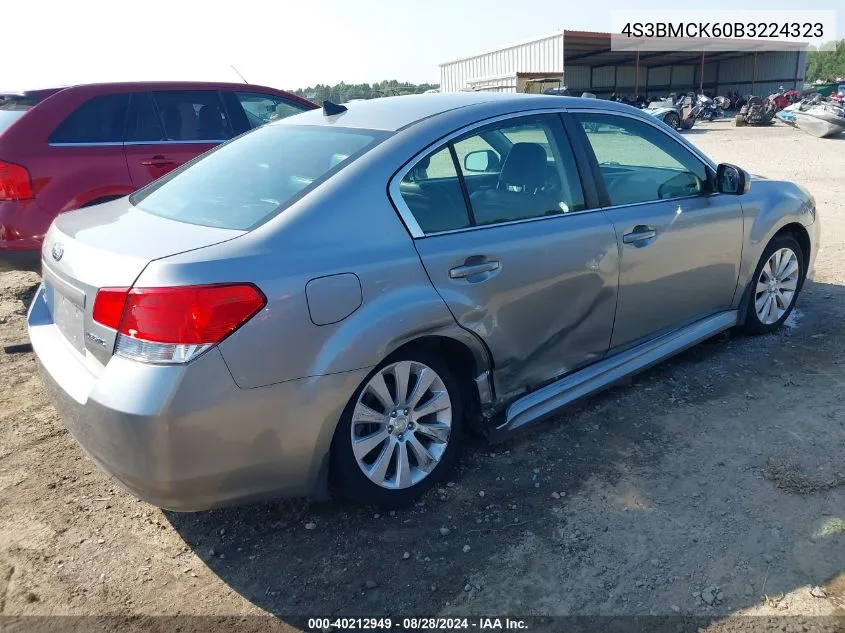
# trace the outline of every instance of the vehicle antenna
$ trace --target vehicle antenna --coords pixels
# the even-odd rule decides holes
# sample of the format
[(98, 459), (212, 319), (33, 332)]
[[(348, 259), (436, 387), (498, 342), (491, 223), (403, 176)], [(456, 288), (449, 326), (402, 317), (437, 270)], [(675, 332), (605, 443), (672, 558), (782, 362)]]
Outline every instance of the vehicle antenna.
[(246, 79), (237, 69), (233, 64), (230, 64), (230, 66), (234, 72), (238, 75), (245, 84), (249, 83)]

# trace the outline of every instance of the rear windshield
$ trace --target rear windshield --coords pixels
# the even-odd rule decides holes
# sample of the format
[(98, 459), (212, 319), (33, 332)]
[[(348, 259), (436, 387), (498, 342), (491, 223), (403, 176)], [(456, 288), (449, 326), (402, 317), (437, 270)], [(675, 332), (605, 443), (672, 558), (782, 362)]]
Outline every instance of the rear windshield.
[(259, 225), (301, 197), (387, 137), (389, 133), (371, 130), (314, 126), (266, 125), (219, 147), (195, 162), (190, 163), (131, 196), (130, 201), (139, 208), (152, 214), (189, 223), (238, 230), (249, 230)]
[(0, 96), (0, 135), (13, 124), (13, 123), (22, 117), (28, 110), (32, 108), (35, 103), (30, 100), (20, 99), (10, 99)]

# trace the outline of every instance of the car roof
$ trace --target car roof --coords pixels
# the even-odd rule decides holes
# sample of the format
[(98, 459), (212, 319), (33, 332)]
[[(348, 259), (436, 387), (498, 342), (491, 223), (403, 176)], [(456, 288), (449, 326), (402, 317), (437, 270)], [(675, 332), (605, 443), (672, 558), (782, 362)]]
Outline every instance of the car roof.
[(347, 111), (337, 115), (325, 116), (322, 109), (311, 111), (281, 120), (273, 125), (319, 125), (391, 131), (398, 131), (429, 118), (460, 110), (464, 113), (467, 108), (481, 107), (491, 104), (498, 104), (508, 110), (511, 104), (513, 111), (559, 107), (580, 107), (595, 108), (599, 104), (606, 109), (628, 111), (633, 108), (616, 102), (587, 98), (515, 93), (475, 92), (459, 92), (455, 93), (425, 94), (378, 98), (345, 104)]
[(106, 92), (113, 89), (122, 92), (136, 90), (172, 90), (205, 89), (240, 91), (252, 91), (256, 90), (282, 94), (291, 98), (307, 104), (311, 102), (288, 91), (272, 87), (255, 84), (224, 82), (178, 81), (134, 81), (130, 82), (109, 82), (78, 84), (73, 85), (43, 88), (32, 90), (5, 92), (0, 91), (0, 97), (5, 96), (23, 97), (32, 98), (37, 101), (60, 92), (80, 90), (93, 93)]

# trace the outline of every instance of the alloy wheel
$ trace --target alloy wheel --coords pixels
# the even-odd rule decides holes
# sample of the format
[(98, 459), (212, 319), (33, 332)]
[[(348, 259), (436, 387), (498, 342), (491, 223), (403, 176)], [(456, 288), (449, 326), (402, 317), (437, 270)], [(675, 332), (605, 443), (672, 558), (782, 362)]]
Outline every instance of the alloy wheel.
[(779, 321), (790, 307), (794, 299), (798, 287), (800, 268), (798, 257), (791, 248), (781, 248), (773, 252), (762, 268), (756, 283), (755, 292), (755, 311), (760, 322), (764, 325), (770, 325)]
[(415, 485), (427, 477), (439, 463), (447, 448), (452, 428), (452, 403), (442, 378), (431, 367), (416, 361), (404, 360), (385, 366), (370, 378), (359, 396), (352, 414), (351, 429), (352, 452), (359, 467), (368, 479), (380, 487), (388, 489), (403, 489)]

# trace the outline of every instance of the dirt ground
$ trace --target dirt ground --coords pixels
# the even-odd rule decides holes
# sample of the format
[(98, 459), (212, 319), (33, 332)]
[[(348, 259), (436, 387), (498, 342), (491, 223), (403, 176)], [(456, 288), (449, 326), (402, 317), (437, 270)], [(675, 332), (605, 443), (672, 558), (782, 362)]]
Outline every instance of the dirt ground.
[[(734, 162), (757, 174), (798, 181), (815, 194), (824, 229), (815, 282), (807, 286), (787, 329), (763, 338), (722, 335), (501, 445), (471, 438), (454, 478), (411, 509), (389, 513), (336, 501), (321, 503), (293, 500), (194, 514), (167, 513), (131, 497), (111, 482), (82, 454), (47, 402), (30, 353), (0, 354), (0, 614), (225, 615), (275, 614), (289, 624), (298, 616), (450, 614), (485, 615), (686, 615), (741, 629), (745, 614), (812, 616), (845, 612), (845, 266), (845, 137), (822, 140), (782, 126), (734, 129), (727, 121), (698, 125), (687, 136), (716, 160)], [(26, 342), (24, 313), (37, 278), (24, 273), (0, 273), (0, 343)], [(797, 630), (813, 630), (813, 619)]]

